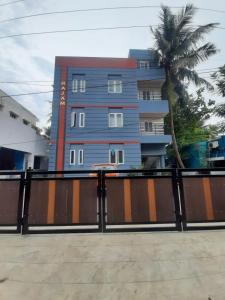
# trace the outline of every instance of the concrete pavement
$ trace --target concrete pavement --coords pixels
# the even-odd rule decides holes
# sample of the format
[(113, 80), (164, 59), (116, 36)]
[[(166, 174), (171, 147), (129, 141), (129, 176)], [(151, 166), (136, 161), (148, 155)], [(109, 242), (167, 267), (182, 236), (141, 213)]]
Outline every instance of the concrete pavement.
[(13, 235), (0, 235), (0, 300), (78, 300), (95, 299), (99, 300), (118, 299), (141, 300), (184, 299), (225, 300), (225, 231), (205, 231), (203, 232), (173, 233), (135, 233), (113, 234), (86, 234), (32, 235), (27, 236)]

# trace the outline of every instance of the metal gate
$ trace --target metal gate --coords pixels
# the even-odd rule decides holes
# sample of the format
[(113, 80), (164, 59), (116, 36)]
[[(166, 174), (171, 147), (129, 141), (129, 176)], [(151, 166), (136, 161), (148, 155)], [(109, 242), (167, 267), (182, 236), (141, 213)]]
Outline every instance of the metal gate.
[(23, 229), (23, 234), (30, 233), (49, 233), (72, 232), (97, 232), (101, 231), (101, 198), (100, 194), (101, 188), (101, 177), (99, 172), (81, 171), (64, 171), (60, 172), (51, 171), (47, 172), (28, 172), (24, 206)]
[(134, 231), (181, 230), (179, 197), (178, 194), (178, 188), (176, 180), (176, 171), (171, 169), (158, 169), (156, 170), (132, 170), (110, 171), (106, 171), (102, 173), (103, 191), (102, 199), (103, 213), (103, 232), (124, 231)]
[(0, 174), (0, 233), (21, 233), (22, 219), (23, 202), (24, 190), (24, 186), (25, 172), (5, 172), (1, 171)]
[(169, 231), (216, 229), (225, 228), (225, 168), (221, 169), (163, 169), (141, 170), (85, 171), (54, 171), (0, 172), (0, 233), (52, 233), (75, 232), (103, 232), (154, 231), (158, 230)]

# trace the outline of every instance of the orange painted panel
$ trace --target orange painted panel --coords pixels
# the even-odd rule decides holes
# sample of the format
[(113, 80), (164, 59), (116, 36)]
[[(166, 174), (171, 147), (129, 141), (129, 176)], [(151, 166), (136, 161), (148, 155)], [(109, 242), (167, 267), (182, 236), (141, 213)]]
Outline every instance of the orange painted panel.
[(207, 220), (214, 220), (214, 215), (212, 201), (212, 197), (210, 185), (210, 179), (208, 178), (203, 178), (202, 181), (203, 186), (204, 196), (206, 211)]
[(130, 222), (132, 221), (131, 206), (131, 196), (130, 185), (130, 181), (129, 179), (125, 179), (124, 182), (124, 216), (125, 222)]
[(47, 220), (47, 224), (52, 224), (54, 223), (54, 219), (55, 203), (55, 195), (56, 181), (54, 181), (50, 180), (48, 184), (48, 209)]
[(75, 223), (79, 223), (79, 219), (80, 215), (79, 210), (80, 192), (80, 181), (78, 180), (74, 180), (73, 183), (73, 197), (72, 214), (72, 222)]
[(148, 179), (147, 183), (148, 187), (148, 193), (149, 209), (149, 220), (152, 222), (156, 222), (157, 220), (156, 204), (155, 189), (154, 180), (152, 179)]

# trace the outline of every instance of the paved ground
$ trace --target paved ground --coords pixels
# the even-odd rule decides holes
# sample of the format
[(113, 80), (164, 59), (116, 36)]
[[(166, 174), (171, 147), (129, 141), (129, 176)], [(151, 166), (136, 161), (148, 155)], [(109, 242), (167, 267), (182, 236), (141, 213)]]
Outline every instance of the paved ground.
[(0, 235), (0, 300), (47, 300), (110, 299), (130, 299), (149, 299), (174, 299), (200, 299), (225, 300), (225, 231), (173, 233), (84, 234), (46, 235), (21, 236), (13, 235)]

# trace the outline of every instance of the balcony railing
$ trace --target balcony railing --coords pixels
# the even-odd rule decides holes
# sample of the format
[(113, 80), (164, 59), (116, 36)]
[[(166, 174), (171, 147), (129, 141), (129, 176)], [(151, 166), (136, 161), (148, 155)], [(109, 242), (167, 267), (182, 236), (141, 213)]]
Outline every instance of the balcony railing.
[(149, 89), (150, 90), (139, 90), (138, 93), (138, 99), (141, 100), (162, 100), (162, 96), (160, 92), (153, 91)]
[(149, 122), (141, 122), (140, 127), (140, 131), (141, 135), (164, 135), (164, 126), (163, 122), (162, 124), (156, 124)]

